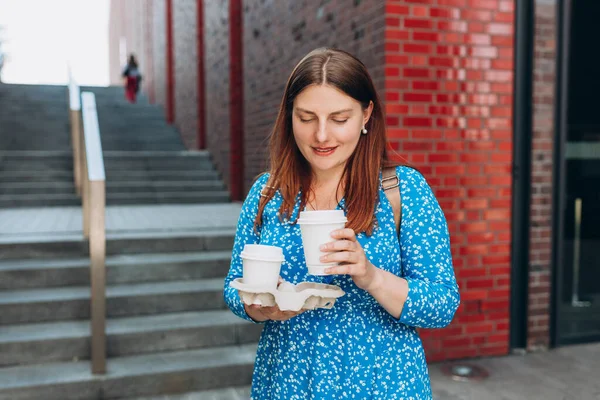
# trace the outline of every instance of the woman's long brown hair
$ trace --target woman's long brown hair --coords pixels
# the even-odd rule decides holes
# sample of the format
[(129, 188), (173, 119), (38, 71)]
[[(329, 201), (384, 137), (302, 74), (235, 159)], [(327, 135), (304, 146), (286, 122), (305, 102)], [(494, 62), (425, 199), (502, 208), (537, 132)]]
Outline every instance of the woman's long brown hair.
[(280, 218), (291, 218), (298, 193), (301, 192), (300, 211), (306, 206), (311, 188), (312, 178), (310, 166), (298, 148), (292, 132), (292, 115), (294, 100), (309, 85), (328, 85), (340, 90), (360, 103), (363, 109), (367, 108), (372, 100), (374, 105), (371, 116), (366, 125), (368, 132), (365, 136), (361, 134), (356, 149), (347, 161), (342, 178), (345, 190), (346, 213), (348, 220), (346, 226), (358, 233), (365, 232), (370, 235), (373, 231), (375, 206), (378, 200), (379, 180), (379, 171), (390, 164), (387, 153), (384, 114), (372, 80), (364, 64), (349, 53), (337, 49), (319, 48), (306, 55), (293, 70), (288, 80), (274, 127), (270, 137), (270, 177), (260, 199), (258, 212), (255, 221), (255, 229), (260, 227), (265, 206), (279, 189), (283, 199), (280, 209)]

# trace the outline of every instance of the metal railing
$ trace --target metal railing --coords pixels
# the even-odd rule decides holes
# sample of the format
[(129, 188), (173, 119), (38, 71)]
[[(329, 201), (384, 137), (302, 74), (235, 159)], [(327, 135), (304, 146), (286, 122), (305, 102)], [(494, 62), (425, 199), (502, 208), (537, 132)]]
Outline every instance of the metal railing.
[(97, 374), (104, 374), (106, 370), (106, 272), (105, 268), (106, 250), (105, 207), (106, 200), (105, 191), (105, 173), (95, 97), (93, 93), (87, 92), (80, 93), (78, 85), (70, 78), (69, 89), (70, 105), (71, 131), (73, 147), (74, 175), (75, 184), (78, 194), (82, 197), (83, 220), (83, 235), (89, 241), (90, 264), (91, 296), (90, 300), (91, 314), (91, 351), (92, 373)]

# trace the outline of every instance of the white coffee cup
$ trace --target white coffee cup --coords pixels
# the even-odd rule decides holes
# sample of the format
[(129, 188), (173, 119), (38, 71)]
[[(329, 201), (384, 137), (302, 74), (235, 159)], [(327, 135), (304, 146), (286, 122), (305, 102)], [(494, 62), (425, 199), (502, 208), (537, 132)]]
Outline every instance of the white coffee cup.
[(244, 284), (250, 285), (258, 287), (263, 287), (268, 290), (277, 288), (282, 262), (285, 261), (282, 248), (275, 246), (252, 244), (246, 244), (243, 251), (241, 253), (241, 257), (243, 261), (243, 280)]
[(345, 227), (347, 219), (342, 210), (323, 210), (321, 211), (304, 211), (299, 214), (298, 224), (300, 225), (305, 257), (309, 274), (314, 275), (325, 275), (325, 269), (330, 266), (339, 265), (335, 262), (329, 263), (324, 263), (320, 261), (320, 257), (331, 252), (323, 252), (319, 249), (321, 245), (334, 241), (331, 236), (331, 232)]

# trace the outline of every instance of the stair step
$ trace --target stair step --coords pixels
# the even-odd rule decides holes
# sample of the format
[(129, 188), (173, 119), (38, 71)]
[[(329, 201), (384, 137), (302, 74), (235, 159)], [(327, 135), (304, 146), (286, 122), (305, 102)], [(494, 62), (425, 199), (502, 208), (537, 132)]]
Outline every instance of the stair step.
[(73, 172), (68, 170), (50, 170), (33, 172), (35, 171), (20, 171), (2, 172), (0, 169), (0, 184), (25, 182), (25, 181), (33, 183), (42, 182), (73, 182)]
[[(208, 204), (229, 202), (229, 192), (222, 190), (210, 190), (210, 191), (166, 192), (136, 192), (130, 193), (108, 192), (106, 195), (106, 205), (112, 205), (153, 204)], [(25, 194), (0, 194), (0, 208), (19, 207), (60, 206), (74, 206), (81, 205), (81, 199), (76, 196), (74, 189), (72, 194), (65, 193)]]
[[(232, 251), (235, 229), (212, 229), (208, 230), (173, 232), (157, 232), (135, 231), (120, 233), (107, 233), (106, 251), (108, 256), (131, 254), (193, 252), (206, 251)], [(11, 260), (75, 258), (84, 257), (88, 254), (88, 245), (79, 234), (54, 234), (50, 236), (44, 235), (21, 237), (6, 237), (0, 240), (0, 259)]]
[(73, 195), (75, 192), (75, 187), (73, 182), (63, 181), (55, 181), (51, 182), (31, 182), (5, 183), (0, 188), (0, 195), (28, 195), (32, 196), (37, 195), (43, 195), (44, 197), (47, 195)]
[(113, 358), (108, 361), (107, 374), (100, 377), (92, 375), (89, 361), (54, 363), (39, 365), (12, 367), (0, 369), (0, 400), (50, 400), (113, 399), (140, 396), (153, 396), (165, 394), (214, 389), (227, 387), (248, 385), (251, 381), (256, 345), (233, 346)]
[(0, 195), (0, 208), (23, 207), (40, 207), (63, 206), (74, 206), (81, 205), (81, 201), (75, 193), (69, 194), (63, 194), (23, 195)]
[(106, 162), (104, 163), (106, 174), (110, 174), (112, 171), (119, 173), (123, 172), (136, 171), (142, 172), (147, 171), (152, 173), (157, 172), (180, 172), (189, 171), (214, 172), (214, 165), (208, 161), (204, 162), (200, 161), (195, 163), (186, 163), (182, 162), (174, 163), (126, 163), (122, 162), (118, 163)]
[(20, 159), (41, 158), (54, 157), (65, 158), (72, 159), (72, 151), (38, 151), (24, 150), (16, 151), (0, 151), (0, 160), (13, 159)]
[[(120, 158), (114, 157), (104, 159), (105, 166), (108, 168), (113, 167), (130, 168), (135, 169), (158, 168), (169, 167), (167, 168), (180, 167), (184, 169), (199, 168), (209, 169), (214, 168), (208, 157), (172, 157), (142, 158), (124, 157)], [(56, 158), (40, 159), (32, 159), (30, 160), (20, 160), (16, 159), (10, 160), (5, 160), (0, 162), (0, 169), (7, 171), (24, 170), (44, 170), (49, 168), (54, 169), (70, 169), (74, 166), (72, 160)]]
[(202, 204), (223, 203), (229, 201), (229, 194), (225, 191), (212, 190), (203, 192), (196, 191), (192, 192), (181, 192), (129, 193), (107, 193), (106, 201), (108, 205), (146, 204), (186, 204), (193, 203)]
[(242, 387), (238, 387), (196, 392), (189, 392), (182, 394), (173, 394), (166, 396), (165, 395), (148, 397), (138, 397), (134, 399), (125, 399), (128, 400), (250, 400), (251, 386), (244, 386)]
[[(110, 256), (106, 258), (107, 278), (107, 285), (118, 284), (192, 280), (222, 277), (228, 272), (231, 256), (231, 251), (213, 251), (213, 252), (163, 254), (139, 254)], [(89, 275), (90, 263), (89, 259), (82, 258), (78, 259), (40, 260), (16, 260), (0, 261), (0, 290), (11, 290), (89, 285)]]
[(183, 181), (176, 180), (172, 181), (158, 181), (146, 180), (144, 181), (110, 181), (106, 183), (107, 190), (109, 194), (124, 193), (150, 193), (155, 192), (159, 193), (182, 192), (194, 192), (203, 193), (217, 191), (224, 192), (224, 184), (219, 180), (211, 180), (197, 181), (193, 180)]
[[(177, 180), (181, 181), (192, 180), (199, 181), (220, 179), (218, 173), (214, 170), (137, 170), (110, 170), (106, 171), (106, 182), (127, 181), (161, 180), (172, 181)], [(19, 171), (3, 172), (0, 169), (0, 183), (4, 186), (4, 183), (39, 182), (73, 182), (73, 172), (69, 170), (59, 170)]]
[(116, 151), (105, 151), (104, 154), (105, 158), (117, 157), (138, 158), (157, 158), (164, 157), (168, 158), (172, 157), (193, 158), (204, 158), (210, 156), (209, 152), (205, 150), (198, 150), (194, 151), (190, 150), (186, 150), (184, 151)]
[(151, 171), (147, 170), (139, 171), (118, 171), (110, 170), (106, 172), (107, 181), (111, 182), (122, 181), (131, 181), (151, 179), (154, 180), (179, 180), (184, 181), (189, 179), (198, 181), (207, 180), (219, 179), (219, 176), (217, 172), (213, 170), (196, 170), (176, 171), (178, 170), (168, 171), (159, 170)]
[[(112, 285), (107, 287), (107, 317), (157, 314), (175, 312), (207, 310), (224, 308), (223, 291), (223, 279), (205, 279), (154, 283)], [(72, 320), (89, 318), (89, 307), (90, 289), (88, 285), (80, 287), (4, 291), (0, 292), (0, 325)]]
[[(260, 336), (262, 325), (250, 323), (236, 316), (228, 310), (189, 312), (107, 319), (107, 356), (112, 357), (159, 352), (256, 343)], [(36, 364), (58, 361), (90, 359), (90, 321), (70, 321), (68, 322), (42, 323), (6, 326), (0, 330), (0, 366)]]

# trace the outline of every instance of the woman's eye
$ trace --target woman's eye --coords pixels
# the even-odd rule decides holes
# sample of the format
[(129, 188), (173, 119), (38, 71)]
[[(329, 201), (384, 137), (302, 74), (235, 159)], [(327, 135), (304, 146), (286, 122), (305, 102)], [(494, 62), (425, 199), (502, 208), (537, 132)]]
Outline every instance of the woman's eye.
[(306, 123), (310, 122), (314, 119), (307, 119), (299, 118), (301, 122)]
[(345, 123), (345, 121), (346, 123), (348, 119), (338, 120), (336, 119), (332, 120), (336, 123), (341, 124)]

